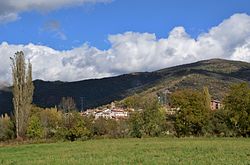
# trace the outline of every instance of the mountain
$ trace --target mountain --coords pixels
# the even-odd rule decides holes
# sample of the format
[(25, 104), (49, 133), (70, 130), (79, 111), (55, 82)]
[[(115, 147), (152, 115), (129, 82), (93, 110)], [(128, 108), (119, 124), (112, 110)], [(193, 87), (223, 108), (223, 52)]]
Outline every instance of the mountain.
[[(90, 108), (106, 104), (116, 100), (120, 100), (136, 93), (140, 93), (144, 96), (154, 96), (158, 93), (167, 89), (174, 91), (174, 90), (186, 88), (201, 89), (205, 86), (208, 86), (213, 97), (221, 100), (229, 88), (231, 84), (241, 82), (250, 82), (250, 63), (236, 61), (232, 61), (220, 59), (211, 59), (173, 67), (151, 72), (142, 72), (127, 74), (109, 78), (95, 79), (73, 82), (65, 82), (57, 81), (53, 82), (38, 80), (34, 81), (35, 88), (34, 95), (34, 104), (43, 107), (52, 107), (58, 105), (62, 97), (73, 97), (76, 102), (78, 109), (83, 109)], [(0, 113), (10, 113), (12, 106), (11, 101), (12, 99), (11, 88), (4, 88), (0, 90)]]
[(155, 72), (162, 75), (162, 79), (151, 87), (143, 91), (142, 95), (146, 97), (151, 95), (155, 96), (155, 95), (168, 90), (173, 91), (181, 89), (195, 89), (202, 90), (205, 85), (209, 88), (210, 93), (214, 99), (222, 100), (228, 91), (231, 85), (236, 83), (245, 82), (250, 83), (250, 63), (239, 61), (233, 61), (221, 59), (212, 59), (210, 60), (206, 60), (193, 63), (173, 67), (160, 70)]
[[(88, 80), (73, 82), (60, 82), (62, 81), (51, 82), (39, 80), (35, 80), (34, 83), (35, 88), (33, 100), (34, 104), (35, 104), (41, 107), (53, 107), (59, 104), (63, 96), (64, 97), (73, 97), (76, 103), (79, 110), (98, 106), (109, 103), (114, 100), (118, 100), (130, 95), (144, 87), (148, 85), (152, 84), (158, 80), (161, 79), (161, 75), (154, 73), (150, 73), (147, 72), (143, 73), (137, 73), (129, 74), (108, 78), (96, 79)], [(8, 113), (12, 110), (12, 105), (11, 101), (12, 96), (10, 88), (5, 89), (0, 91), (0, 113)]]

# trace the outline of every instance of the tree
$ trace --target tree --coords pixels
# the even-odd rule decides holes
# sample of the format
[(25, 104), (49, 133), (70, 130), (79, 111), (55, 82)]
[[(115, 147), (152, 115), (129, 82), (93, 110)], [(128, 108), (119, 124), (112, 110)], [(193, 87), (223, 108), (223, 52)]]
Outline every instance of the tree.
[(211, 103), (211, 95), (210, 95), (208, 87), (204, 87), (203, 90), (203, 94), (205, 98), (204, 97), (205, 101), (204, 99), (205, 103), (205, 107), (206, 106), (208, 110), (211, 110), (211, 105), (210, 107)]
[(59, 105), (59, 109), (61, 110), (65, 113), (72, 112), (70, 111), (75, 111), (76, 109), (76, 105), (74, 99), (71, 97), (63, 97)]
[(83, 120), (85, 124), (86, 129), (90, 131), (89, 137), (93, 137), (94, 135), (94, 125), (95, 117), (93, 115), (87, 116), (83, 115), (85, 116), (82, 116)]
[(63, 116), (61, 111), (57, 111), (57, 109), (55, 108), (46, 108), (40, 112), (40, 118), (41, 122), (44, 132), (44, 137), (46, 138), (50, 138), (54, 136), (57, 132), (62, 123), (62, 116)]
[(126, 119), (122, 120), (120, 120), (116, 121), (117, 125), (117, 127), (115, 131), (115, 137), (124, 138), (124, 137), (128, 137), (129, 133), (129, 129), (128, 120)]
[(12, 64), (12, 68), (13, 88), (13, 98), (14, 112), (15, 118), (16, 134), (17, 138), (22, 137), (24, 137), (26, 132), (29, 115), (30, 112), (33, 95), (34, 88), (32, 80), (32, 66), (30, 62), (28, 64), (28, 68), (26, 68), (26, 64), (25, 59), (23, 51), (15, 53), (15, 54), (14, 58), (11, 58)]
[(177, 91), (172, 94), (171, 99), (173, 105), (177, 110), (176, 114), (175, 127), (177, 135), (178, 136), (198, 135), (202, 135), (204, 133), (203, 131), (208, 121), (208, 114), (209, 112), (205, 104), (205, 100), (204, 95), (200, 92), (192, 90), (184, 90), (180, 91)]
[(151, 136), (159, 136), (163, 129), (163, 125), (164, 125), (166, 121), (164, 112), (161, 109), (159, 104), (157, 100), (152, 99), (146, 99), (148, 100), (144, 102), (144, 109), (142, 113), (143, 121), (143, 129), (145, 134)]
[(93, 128), (93, 134), (97, 136), (103, 136), (108, 134), (108, 129), (107, 124), (108, 126), (107, 122), (108, 124), (108, 119), (101, 117), (99, 118), (94, 121)]
[(129, 108), (133, 108), (137, 109), (141, 108), (142, 97), (141, 97), (137, 94), (135, 94), (135, 95), (127, 97), (127, 98), (122, 101), (122, 105), (125, 107)]
[(134, 137), (141, 138), (143, 135), (143, 119), (141, 113), (142, 112), (137, 112), (139, 111), (132, 113), (129, 119), (130, 133), (132, 137)]
[(143, 135), (152, 136), (157, 136), (163, 131), (163, 127), (166, 121), (164, 112), (162, 111), (157, 100), (149, 98), (144, 98), (146, 99), (141, 100), (143, 104), (141, 105), (143, 109), (142, 111), (136, 111), (131, 115), (129, 120), (130, 126), (130, 131), (132, 136), (135, 137), (141, 138)]
[(207, 130), (206, 130), (208, 134), (218, 136), (232, 136), (233, 134), (232, 128), (231, 130), (229, 126), (230, 120), (227, 111), (223, 109), (221, 109), (214, 111), (210, 111), (210, 116), (207, 128)]
[(242, 84), (237, 84), (232, 86), (229, 92), (224, 101), (225, 106), (225, 110), (228, 112), (230, 119), (231, 127), (235, 130), (238, 135), (246, 136), (250, 136), (250, 89), (248, 84), (246, 83), (240, 83)]

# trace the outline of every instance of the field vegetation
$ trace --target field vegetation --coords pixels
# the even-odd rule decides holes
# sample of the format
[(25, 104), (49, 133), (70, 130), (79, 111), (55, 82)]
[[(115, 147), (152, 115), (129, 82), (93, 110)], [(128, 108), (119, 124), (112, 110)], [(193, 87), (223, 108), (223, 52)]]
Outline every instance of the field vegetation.
[(43, 165), (47, 164), (56, 165), (67, 164), (71, 165), (94, 164), (144, 164), (148, 165), (171, 164), (169, 165), (182, 164), (205, 165), (214, 164), (221, 165), (219, 164), (228, 165), (249, 165), (250, 161), (250, 139), (242, 138), (193, 138), (149, 138), (137, 139), (126, 138), (124, 139), (104, 139), (84, 141), (68, 142), (61, 142), (49, 144), (33, 144), (17, 146), (0, 147), (0, 164), (9, 165), (15, 164), (16, 165)]

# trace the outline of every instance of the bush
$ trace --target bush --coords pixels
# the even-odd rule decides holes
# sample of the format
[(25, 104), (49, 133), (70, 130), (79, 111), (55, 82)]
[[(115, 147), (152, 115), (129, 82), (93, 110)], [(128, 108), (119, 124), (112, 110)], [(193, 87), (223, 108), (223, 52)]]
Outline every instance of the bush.
[(86, 127), (82, 116), (77, 112), (74, 112), (70, 113), (65, 113), (63, 117), (63, 122), (62, 127), (60, 131), (60, 135), (65, 139), (67, 140), (74, 141), (80, 139), (88, 139), (86, 138), (90, 137), (91, 133)]
[(29, 120), (27, 131), (27, 136), (30, 138), (42, 138), (43, 136), (43, 128), (40, 120), (38, 116), (33, 115)]
[(227, 111), (223, 110), (225, 109), (219, 109), (221, 110), (213, 111), (210, 114), (208, 125), (206, 131), (208, 135), (218, 136), (220, 137), (233, 136), (234, 134), (232, 130), (232, 129), (229, 128), (229, 117)]
[(6, 113), (4, 116), (3, 114), (0, 118), (0, 141), (3, 141), (8, 140), (14, 138), (14, 125), (10, 118)]
[(93, 124), (93, 135), (96, 136), (112, 138), (120, 138), (127, 137), (129, 133), (128, 124), (127, 120), (120, 120), (101, 118), (103, 117), (96, 119)]
[(159, 136), (164, 130), (164, 129), (166, 122), (165, 114), (161, 108), (160, 107), (157, 100), (152, 99), (148, 98), (149, 99), (143, 100), (143, 110), (141, 111), (137, 111), (131, 114), (129, 121), (130, 125), (130, 130), (131, 136), (135, 137), (140, 138), (144, 135), (149, 136)]
[(132, 113), (129, 119), (130, 133), (131, 136), (133, 137), (140, 138), (142, 137), (144, 133), (143, 128), (143, 120), (142, 116), (140, 112), (135, 112), (133, 113)]
[(107, 123), (107, 119), (101, 117), (99, 118), (94, 121), (93, 128), (93, 134), (96, 136), (101, 136), (106, 135), (108, 134)]
[(107, 122), (107, 132), (109, 137), (114, 138), (122, 138), (128, 136), (128, 125), (127, 120), (120, 120), (108, 119)]
[(57, 110), (56, 108), (52, 108), (50, 109), (46, 109), (40, 112), (40, 116), (41, 122), (44, 132), (43, 131), (44, 135), (42, 135), (46, 138), (50, 138), (54, 137), (58, 130), (62, 124), (62, 112)]

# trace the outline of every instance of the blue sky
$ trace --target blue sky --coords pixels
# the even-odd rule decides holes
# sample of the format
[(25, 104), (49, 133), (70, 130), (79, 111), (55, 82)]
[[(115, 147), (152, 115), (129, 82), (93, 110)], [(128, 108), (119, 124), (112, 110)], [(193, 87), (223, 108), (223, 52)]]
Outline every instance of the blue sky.
[[(250, 13), (250, 1), (244, 0), (157, 0), (115, 0), (109, 3), (87, 4), (64, 7), (50, 11), (23, 11), (19, 13), (19, 19), (8, 23), (0, 24), (0, 42), (6, 41), (10, 44), (25, 44), (32, 43), (41, 45), (45, 45), (58, 50), (68, 50), (81, 45), (86, 42), (100, 49), (107, 49), (111, 46), (107, 39), (108, 35), (122, 33), (129, 31), (155, 33), (158, 38), (166, 37), (171, 30), (177, 26), (182, 26), (186, 29), (187, 33), (193, 37), (197, 37), (201, 33), (206, 32), (212, 27), (217, 25), (225, 19), (236, 13)], [(56, 29), (50, 29), (53, 27), (45, 27), (53, 23), (57, 25)]]
[(217, 58), (250, 62), (250, 0), (244, 0), (34, 0), (17, 1), (13, 0), (0, 0), (0, 83), (11, 83), (10, 58), (18, 51), (23, 51), (27, 59), (32, 62), (34, 79), (70, 81), (106, 77), (135, 72), (151, 71), (206, 59)]

